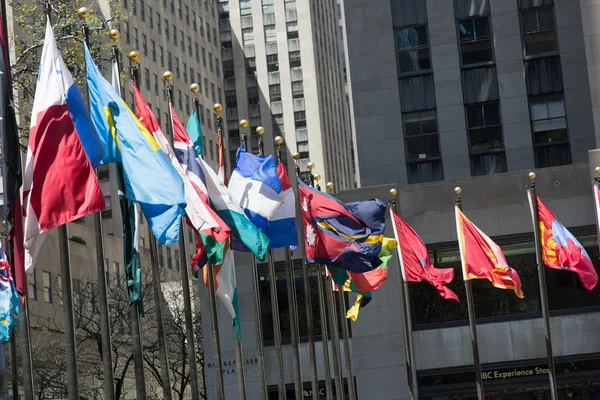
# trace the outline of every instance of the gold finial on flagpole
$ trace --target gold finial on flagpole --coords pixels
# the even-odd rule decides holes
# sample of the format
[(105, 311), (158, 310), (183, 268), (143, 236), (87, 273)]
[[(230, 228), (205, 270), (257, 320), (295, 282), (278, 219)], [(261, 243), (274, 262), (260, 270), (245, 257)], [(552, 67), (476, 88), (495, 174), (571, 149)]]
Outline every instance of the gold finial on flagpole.
[[(284, 141), (282, 137), (280, 136), (276, 136), (274, 140), (274, 141), (277, 146), (281, 146), (281, 145), (283, 142)], [(299, 153), (298, 154), (299, 156)]]
[(139, 51), (131, 51), (128, 55), (128, 57), (133, 63), (137, 63), (139, 59)]
[(296, 152), (292, 154), (292, 158), (297, 161), (298, 160), (300, 159), (300, 153)]
[(77, 14), (80, 18), (84, 20), (87, 19), (90, 13), (90, 12), (89, 8), (86, 7), (82, 7), (78, 9)]
[(260, 136), (263, 136), (264, 134), (264, 127), (260, 126), (259, 125), (256, 129), (256, 133)]
[(462, 192), (462, 188), (458, 187), (455, 187), (454, 191), (457, 196), (460, 196)]
[(314, 178), (318, 183), (320, 181), (321, 177), (321, 175), (320, 174), (316, 174), (315, 173)]
[(248, 125), (248, 121), (244, 119), (243, 119), (239, 122), (239, 126), (243, 129), (247, 129)]
[(333, 192), (334, 187), (334, 183), (332, 182), (327, 182), (326, 186), (327, 190), (328, 193), (332, 194)]
[(315, 166), (313, 162), (308, 162), (307, 164), (307, 168), (310, 172), (311, 171), (313, 170)]
[(190, 86), (190, 91), (196, 95), (200, 90), (200, 87), (198, 83), (192, 83)]
[(120, 39), (121, 35), (118, 29), (111, 29), (109, 33), (109, 36), (112, 41), (116, 41)]
[(165, 71), (163, 74), (163, 79), (169, 83), (169, 85), (172, 80), (173, 78), (173, 73), (170, 71)]
[(536, 178), (536, 173), (534, 172), (530, 172), (528, 175), (529, 179), (532, 181), (534, 181)]
[(391, 188), (389, 192), (393, 199), (394, 198), (395, 198), (397, 194), (397, 190), (395, 188)]
[(600, 167), (596, 167), (595, 169), (595, 173), (599, 176), (600, 176)]
[(223, 107), (220, 103), (216, 103), (213, 105), (213, 109), (215, 113), (219, 116), (223, 109)]

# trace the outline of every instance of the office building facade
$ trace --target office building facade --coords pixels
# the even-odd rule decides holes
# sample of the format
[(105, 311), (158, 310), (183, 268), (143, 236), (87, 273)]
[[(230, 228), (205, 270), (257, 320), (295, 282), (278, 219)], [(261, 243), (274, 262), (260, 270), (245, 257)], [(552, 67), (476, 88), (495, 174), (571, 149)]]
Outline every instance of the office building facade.
[(257, 151), (256, 126), (265, 127), (265, 152), (273, 155), (273, 138), (278, 135), (285, 139), (288, 153), (283, 156), (290, 162), (289, 154), (299, 152), (301, 173), (307, 174), (306, 164), (311, 160), (316, 166), (315, 171), (342, 188), (354, 187), (350, 149), (349, 118), (345, 101), (341, 54), (335, 1), (311, 2), (307, 0), (274, 1), (270, 0), (218, 0), (224, 81), (225, 110), (230, 163), (234, 166), (235, 152), (241, 143), (241, 133), (238, 124), (241, 119), (249, 120), (250, 149)]

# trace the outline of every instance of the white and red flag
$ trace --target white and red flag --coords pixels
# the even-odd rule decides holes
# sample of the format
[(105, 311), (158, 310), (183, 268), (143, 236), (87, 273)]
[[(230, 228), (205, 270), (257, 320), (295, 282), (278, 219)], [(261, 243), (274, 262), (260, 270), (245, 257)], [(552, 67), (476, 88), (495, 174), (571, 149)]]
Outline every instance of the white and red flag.
[(93, 169), (103, 157), (104, 150), (90, 117), (82, 97), (57, 48), (52, 28), (48, 19), (31, 119), (31, 124), (23, 187), (23, 208), (25, 263), (25, 270), (31, 273), (36, 256), (40, 249), (46, 233), (51, 229), (80, 218), (90, 213), (104, 209), (105, 205), (103, 195)]

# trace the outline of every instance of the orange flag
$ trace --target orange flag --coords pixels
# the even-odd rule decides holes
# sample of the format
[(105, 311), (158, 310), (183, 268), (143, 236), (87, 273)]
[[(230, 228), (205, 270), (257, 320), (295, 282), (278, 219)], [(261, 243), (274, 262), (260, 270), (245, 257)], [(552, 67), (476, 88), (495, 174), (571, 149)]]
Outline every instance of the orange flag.
[(494, 287), (505, 289), (513, 289), (517, 296), (520, 298), (524, 297), (521, 287), (521, 283), (520, 278), (516, 271), (509, 267), (503, 254), (499, 246), (473, 224), (462, 212), (457, 206), (455, 208), (457, 231), (464, 279), (488, 279)]

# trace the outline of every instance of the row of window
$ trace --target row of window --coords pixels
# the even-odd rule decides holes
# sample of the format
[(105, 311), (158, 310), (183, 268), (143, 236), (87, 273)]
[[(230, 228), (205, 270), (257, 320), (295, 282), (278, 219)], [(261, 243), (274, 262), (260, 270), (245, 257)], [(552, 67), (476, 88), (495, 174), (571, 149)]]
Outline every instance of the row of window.
[[(553, 10), (552, 5), (521, 10), (522, 36), (532, 135), (536, 168), (569, 164), (571, 160), (567, 131), (561, 69), (557, 49)], [(500, 105), (489, 14), (457, 20), (457, 27), (466, 122), (471, 165), (471, 174), (475, 176), (506, 172), (507, 168), (504, 147)], [(443, 179), (442, 158), (439, 141), (435, 95), (429, 49), (427, 26), (423, 25), (395, 29), (398, 69), (403, 110), (405, 144), (409, 184)], [(481, 12), (490, 13), (485, 8)]]
[[(212, 16), (215, 17), (214, 0), (209, 0), (204, 0), (204, 8), (207, 13), (212, 9)], [(140, 16), (143, 22), (145, 22), (146, 13), (145, 0), (140, 0)], [(180, 19), (183, 19), (183, 13), (182, 0), (177, 0), (177, 10)], [(137, 0), (131, 0), (131, 7), (133, 15), (137, 15), (138, 9)], [(184, 5), (185, 9), (185, 17), (187, 25), (190, 25), (189, 9), (188, 5)], [(175, 14), (175, 0), (170, 0), (170, 6), (171, 14)], [(125, 9), (129, 9), (129, 4), (128, 0), (122, 0), (122, 4)], [(193, 15), (193, 20), (194, 30), (196, 30), (196, 15), (195, 11), (192, 11)], [(150, 17), (150, 21), (152, 21), (152, 7), (148, 6), (148, 10)], [(168, 9), (167, 0), (162, 1), (163, 8)], [(202, 0), (198, 0), (198, 7), (202, 7)]]

